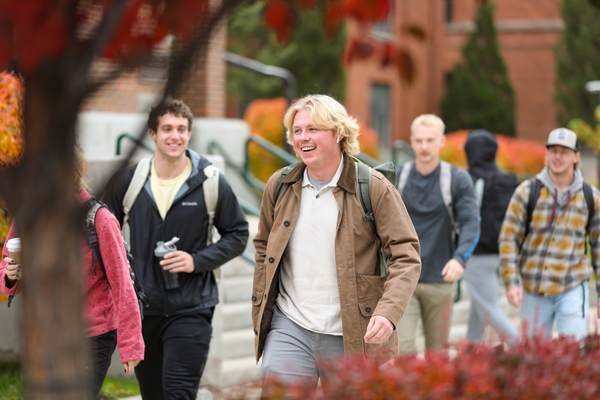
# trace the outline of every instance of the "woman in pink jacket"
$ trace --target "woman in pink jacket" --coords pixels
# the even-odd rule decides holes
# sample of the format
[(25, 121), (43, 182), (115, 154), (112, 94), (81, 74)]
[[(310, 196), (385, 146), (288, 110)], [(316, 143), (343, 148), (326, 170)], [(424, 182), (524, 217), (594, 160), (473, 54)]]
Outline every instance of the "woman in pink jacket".
[[(92, 371), (90, 381), (94, 396), (99, 393), (108, 369), (114, 349), (118, 345), (121, 361), (126, 373), (132, 373), (135, 367), (144, 357), (144, 344), (141, 332), (141, 320), (137, 298), (130, 278), (125, 251), (118, 222), (107, 208), (103, 207), (98, 210), (95, 223), (101, 255), (105, 268), (98, 267), (94, 270), (92, 251), (82, 234), (81, 242), (82, 262), (82, 287), (85, 301), (84, 316), (87, 328), (86, 332), (92, 352), (91, 365), (85, 368)], [(2, 252), (2, 261), (0, 265), (0, 292), (7, 296), (14, 296), (20, 292), (21, 266), (14, 264), (5, 245)], [(76, 177), (79, 188), (78, 199), (83, 204), (90, 196), (87, 191), (87, 183), (84, 176), (85, 162), (80, 150), (76, 148)], [(10, 239), (18, 236), (13, 222), (10, 228), (6, 242)]]

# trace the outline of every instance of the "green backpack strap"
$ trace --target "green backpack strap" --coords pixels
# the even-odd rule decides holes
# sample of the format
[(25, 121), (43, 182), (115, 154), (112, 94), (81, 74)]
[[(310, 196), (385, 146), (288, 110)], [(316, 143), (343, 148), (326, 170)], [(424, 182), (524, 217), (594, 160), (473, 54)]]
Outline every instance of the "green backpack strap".
[(290, 165), (284, 168), (283, 169), (279, 177), (278, 177), (275, 189), (275, 199), (274, 204), (276, 204), (281, 194), (287, 185), (287, 183), (282, 182), (282, 179), (288, 174), (297, 166), (302, 162), (297, 162), (295, 163)]
[[(378, 236), (374, 216), (371, 199), (372, 185), (372, 178), (371, 167), (361, 162), (357, 159), (353, 157), (355, 164), (356, 181), (357, 193), (360, 199), (365, 214), (364, 219), (369, 225), (377, 240), (378, 249), (378, 253), (380, 261), (380, 273), (382, 278), (386, 278), (386, 268), (388, 261), (388, 256), (383, 249), (380, 237)], [(396, 170), (393, 163), (389, 162), (374, 168), (383, 174), (386, 178), (392, 182), (396, 182)]]

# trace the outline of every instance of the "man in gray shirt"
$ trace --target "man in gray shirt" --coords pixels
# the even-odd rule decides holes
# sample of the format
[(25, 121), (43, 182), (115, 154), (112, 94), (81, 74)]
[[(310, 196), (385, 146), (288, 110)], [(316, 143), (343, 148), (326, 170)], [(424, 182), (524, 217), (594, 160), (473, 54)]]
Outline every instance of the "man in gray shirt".
[[(447, 343), (449, 334), (454, 290), (454, 282), (461, 278), (467, 260), (476, 246), (479, 235), (479, 215), (472, 182), (467, 172), (440, 160), (439, 152), (445, 143), (444, 124), (440, 118), (431, 114), (418, 116), (411, 125), (411, 145), (415, 152), (415, 161), (407, 163), (399, 170), (399, 178), (398, 189), (417, 232), (421, 245), (422, 270), (416, 289), (403, 318), (397, 328), (399, 333), (400, 353), (409, 353), (416, 352), (416, 330), (419, 317), (422, 317), (427, 351), (439, 349)], [(460, 234), (456, 231), (460, 226)]]

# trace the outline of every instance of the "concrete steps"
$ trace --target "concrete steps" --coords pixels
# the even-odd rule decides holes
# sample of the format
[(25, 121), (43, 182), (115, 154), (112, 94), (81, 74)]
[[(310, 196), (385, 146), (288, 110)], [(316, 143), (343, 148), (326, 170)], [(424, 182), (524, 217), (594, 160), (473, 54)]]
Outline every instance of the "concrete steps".
[(260, 366), (260, 362), (257, 364), (254, 356), (225, 360), (223, 363), (223, 371), (228, 371), (222, 378), (222, 387), (230, 387), (241, 384), (257, 381), (261, 380)]

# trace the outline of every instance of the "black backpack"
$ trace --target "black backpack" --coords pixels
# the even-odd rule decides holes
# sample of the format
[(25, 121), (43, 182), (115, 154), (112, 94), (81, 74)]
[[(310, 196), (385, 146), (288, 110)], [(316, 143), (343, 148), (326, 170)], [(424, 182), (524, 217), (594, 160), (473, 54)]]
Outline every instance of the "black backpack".
[[(530, 181), (531, 182), (529, 198), (527, 206), (527, 211), (524, 236), (523, 243), (529, 232), (533, 213), (541, 191), (541, 182), (536, 178), (531, 178)], [(590, 227), (595, 211), (595, 206), (592, 187), (588, 183), (584, 181), (582, 187), (588, 210), (588, 218), (586, 226), (586, 234), (589, 234)], [(586, 252), (588, 245), (586, 240)]]
[[(396, 168), (392, 162), (388, 162), (372, 168), (362, 162), (355, 157), (351, 157), (355, 163), (355, 171), (357, 191), (365, 214), (363, 220), (369, 224), (370, 228), (377, 238), (379, 263), (380, 267), (380, 277), (386, 277), (386, 268), (388, 261), (388, 257), (382, 247), (381, 241), (378, 235), (371, 201), (372, 181), (371, 168), (379, 172), (394, 185), (396, 184)], [(287, 185), (287, 184), (281, 181), (285, 176), (302, 162), (298, 162), (284, 168), (277, 181), (275, 191), (275, 204)]]
[[(92, 251), (94, 270), (95, 275), (98, 263), (106, 272), (99, 248), (99, 243), (95, 223), (96, 216), (99, 209), (107, 206), (95, 198), (91, 197), (85, 202), (85, 207), (87, 210), (85, 236), (87, 244), (89, 245)], [(149, 307), (149, 302), (144, 292), (143, 288), (139, 282), (131, 266), (133, 260), (132, 256), (124, 245), (127, 262), (132, 284), (137, 298), (141, 317), (143, 320), (143, 308)]]
[(492, 171), (482, 176), (484, 183), (483, 195), (480, 210), (481, 221), (480, 222), (480, 236), (478, 245), (478, 249), (487, 254), (498, 253), (499, 251), (498, 239), (506, 211), (510, 202), (514, 191), (518, 185), (515, 176), (501, 171)]

